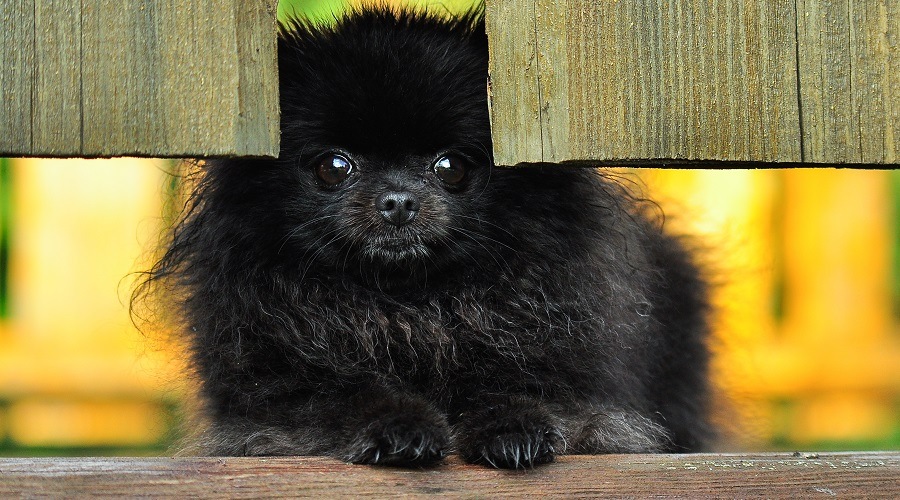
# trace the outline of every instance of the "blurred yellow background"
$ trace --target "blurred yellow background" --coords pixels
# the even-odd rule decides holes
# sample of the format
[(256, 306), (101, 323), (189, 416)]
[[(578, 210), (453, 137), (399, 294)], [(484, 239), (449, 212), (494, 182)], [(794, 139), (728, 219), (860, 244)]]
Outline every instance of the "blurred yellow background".
[(0, 252), (0, 317), (0, 453), (48, 453), (122, 451), (164, 451), (172, 438), (181, 396), (176, 367), (164, 345), (138, 334), (128, 316), (129, 273), (148, 267), (143, 257), (156, 242), (162, 223), (166, 161), (130, 159), (98, 160), (57, 160), (21, 159), (0, 162), (0, 235), (4, 251)]
[[(706, 247), (717, 286), (714, 379), (719, 391), (717, 415), (727, 431), (723, 449), (900, 449), (900, 171), (799, 169), (795, 170), (635, 170), (649, 195), (660, 201), (672, 229), (697, 235)], [(171, 208), (173, 163), (162, 160), (17, 160), (0, 160), (0, 455), (81, 454), (165, 454), (178, 435), (189, 390), (178, 350), (166, 342), (164, 332), (142, 335), (130, 323), (127, 306), (132, 282), (128, 274), (147, 268)], [(345, 3), (340, 0), (298, 0), (280, 3), (278, 12), (309, 12), (326, 20)], [(464, 9), (472, 0), (421, 2), (452, 10)]]

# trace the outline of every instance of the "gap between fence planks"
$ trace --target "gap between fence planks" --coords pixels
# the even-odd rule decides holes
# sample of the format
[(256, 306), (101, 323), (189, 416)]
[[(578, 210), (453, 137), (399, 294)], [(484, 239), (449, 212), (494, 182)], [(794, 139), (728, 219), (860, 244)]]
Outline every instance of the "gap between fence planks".
[(652, 496), (703, 497), (776, 497), (821, 498), (857, 496), (872, 498), (900, 498), (900, 452), (870, 452), (866, 453), (794, 453), (570, 456), (560, 457), (556, 463), (524, 471), (502, 471), (463, 464), (454, 456), (441, 466), (424, 470), (350, 465), (322, 457), (256, 458), (49, 458), (0, 459), (0, 496), (72, 496), (81, 495), (128, 496), (214, 497), (227, 498), (287, 496), (333, 497), (387, 496), (423, 496), (434, 495), (491, 498), (502, 496), (525, 497), (570, 497), (608, 495), (643, 498)]

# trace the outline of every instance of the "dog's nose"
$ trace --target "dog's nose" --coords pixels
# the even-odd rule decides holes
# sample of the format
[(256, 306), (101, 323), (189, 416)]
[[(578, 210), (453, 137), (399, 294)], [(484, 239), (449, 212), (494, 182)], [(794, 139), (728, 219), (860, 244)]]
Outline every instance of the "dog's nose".
[(417, 196), (411, 192), (407, 191), (386, 191), (375, 200), (375, 208), (386, 221), (398, 227), (402, 226), (411, 222), (415, 219), (420, 207), (419, 201)]

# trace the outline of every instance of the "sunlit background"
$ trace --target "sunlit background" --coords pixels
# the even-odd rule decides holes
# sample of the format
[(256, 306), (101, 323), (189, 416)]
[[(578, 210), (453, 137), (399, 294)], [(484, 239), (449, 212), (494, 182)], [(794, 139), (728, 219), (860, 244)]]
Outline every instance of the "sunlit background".
[[(717, 418), (726, 430), (722, 450), (799, 449), (900, 449), (900, 171), (800, 169), (796, 170), (636, 171), (649, 194), (661, 201), (672, 229), (697, 235), (707, 248), (717, 285), (714, 378), (718, 389)], [(160, 232), (172, 215), (173, 163), (165, 160), (14, 160), (0, 160), (0, 455), (132, 455), (165, 454), (180, 435), (191, 393), (177, 346), (167, 341), (167, 332), (138, 333), (128, 318), (129, 274), (148, 267)], [(328, 20), (346, 4), (341, 0), (282, 2), (278, 13), (294, 12)], [(430, 8), (458, 11), (472, 4), (471, 0), (418, 1)]]

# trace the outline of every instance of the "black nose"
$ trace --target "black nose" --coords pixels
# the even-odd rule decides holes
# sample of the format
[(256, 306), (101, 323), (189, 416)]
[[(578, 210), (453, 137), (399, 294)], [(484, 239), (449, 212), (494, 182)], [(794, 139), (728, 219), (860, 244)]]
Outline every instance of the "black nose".
[(416, 195), (408, 191), (387, 191), (380, 195), (375, 201), (375, 208), (386, 221), (398, 227), (410, 223), (415, 219), (420, 207), (419, 201)]

